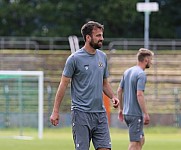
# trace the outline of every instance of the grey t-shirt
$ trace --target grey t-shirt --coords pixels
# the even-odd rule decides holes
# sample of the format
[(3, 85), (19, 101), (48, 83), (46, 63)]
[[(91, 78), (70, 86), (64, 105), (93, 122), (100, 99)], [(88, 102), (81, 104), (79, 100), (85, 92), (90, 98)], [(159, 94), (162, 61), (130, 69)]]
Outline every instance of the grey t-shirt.
[(124, 102), (123, 109), (123, 114), (125, 115), (142, 116), (143, 114), (143, 113), (139, 105), (137, 98), (137, 90), (141, 90), (144, 91), (147, 78), (146, 80), (146, 75), (144, 71), (138, 66), (133, 66), (125, 71), (122, 79), (120, 83), (120, 87), (124, 90), (123, 99), (123, 104)]
[(103, 102), (102, 94), (103, 90), (103, 79), (108, 77), (109, 75), (108, 70), (107, 59), (106, 54), (101, 51), (97, 49), (95, 54), (91, 54), (87, 53), (84, 49), (81, 49), (69, 56), (66, 62), (63, 73), (64, 76), (71, 78), (71, 91), (72, 105), (71, 110), (75, 109), (86, 112), (105, 112), (105, 108)]

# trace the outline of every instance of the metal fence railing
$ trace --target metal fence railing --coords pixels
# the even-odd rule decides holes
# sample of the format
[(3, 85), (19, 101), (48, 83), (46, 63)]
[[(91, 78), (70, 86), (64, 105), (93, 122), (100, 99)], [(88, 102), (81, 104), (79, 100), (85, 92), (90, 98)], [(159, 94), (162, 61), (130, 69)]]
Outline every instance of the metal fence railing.
[[(68, 37), (0, 37), (0, 49), (25, 49), (44, 50), (70, 50), (69, 40)], [(121, 50), (136, 50), (144, 46), (144, 39), (139, 39), (113, 38), (105, 38), (104, 41), (103, 49), (106, 50), (120, 49)], [(165, 50), (181, 50), (181, 39), (150, 39), (149, 44), (150, 42), (150, 48), (152, 49)], [(82, 37), (78, 37), (80, 47), (82, 46), (84, 42)]]

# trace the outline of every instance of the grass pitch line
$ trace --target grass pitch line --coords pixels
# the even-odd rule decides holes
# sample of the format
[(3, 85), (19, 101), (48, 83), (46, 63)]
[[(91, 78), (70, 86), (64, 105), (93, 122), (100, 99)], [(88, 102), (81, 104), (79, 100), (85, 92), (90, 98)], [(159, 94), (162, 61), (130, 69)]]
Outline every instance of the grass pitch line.
[(24, 140), (33, 140), (35, 138), (28, 136), (0, 136), (1, 139), (11, 139)]

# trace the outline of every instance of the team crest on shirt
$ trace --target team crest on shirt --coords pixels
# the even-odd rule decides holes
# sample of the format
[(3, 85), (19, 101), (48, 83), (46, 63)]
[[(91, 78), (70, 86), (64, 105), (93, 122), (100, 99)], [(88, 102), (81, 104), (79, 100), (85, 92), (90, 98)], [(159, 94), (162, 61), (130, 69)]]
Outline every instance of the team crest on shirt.
[(87, 71), (89, 69), (89, 65), (84, 65), (84, 67)]
[(103, 67), (103, 63), (101, 62), (99, 62), (98, 65), (99, 67)]

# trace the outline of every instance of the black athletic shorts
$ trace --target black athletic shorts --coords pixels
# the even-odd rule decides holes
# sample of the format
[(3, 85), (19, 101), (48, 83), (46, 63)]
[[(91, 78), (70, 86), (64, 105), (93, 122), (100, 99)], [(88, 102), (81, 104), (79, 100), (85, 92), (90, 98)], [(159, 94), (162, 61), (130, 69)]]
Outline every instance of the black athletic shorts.
[(144, 134), (143, 129), (143, 117), (141, 116), (134, 116), (124, 115), (124, 119), (129, 129), (129, 134), (130, 140), (131, 142), (135, 142), (139, 141), (143, 138)]
[(91, 113), (83, 112), (77, 110), (73, 110), (72, 113), (72, 128), (73, 138), (76, 150), (89, 150), (91, 139), (95, 149), (102, 148), (107, 148), (111, 149), (111, 144), (110, 135), (107, 117), (106, 112)]

